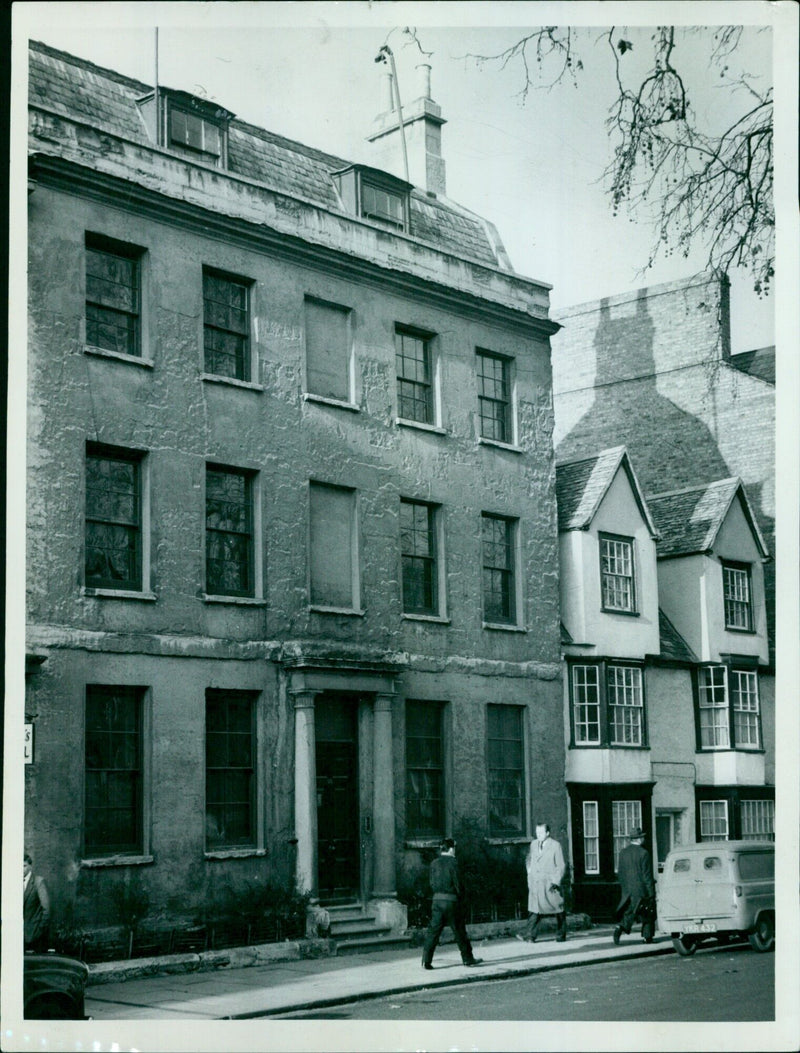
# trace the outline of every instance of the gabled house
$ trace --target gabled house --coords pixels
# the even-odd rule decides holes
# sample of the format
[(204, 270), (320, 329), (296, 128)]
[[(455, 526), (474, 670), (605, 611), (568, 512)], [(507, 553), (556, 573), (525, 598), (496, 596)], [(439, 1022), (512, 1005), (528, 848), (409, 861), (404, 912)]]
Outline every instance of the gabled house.
[(658, 551), (659, 594), (662, 608), (697, 657), (693, 673), (693, 719), (696, 839), (772, 837), (774, 833), (774, 677), (770, 668), (763, 566), (770, 557), (743, 485), (739, 478), (728, 478), (708, 484), (651, 496), (647, 499), (661, 536)]
[(633, 826), (652, 827), (653, 779), (646, 658), (659, 653), (661, 616), (659, 611), (656, 548), (657, 532), (626, 448), (618, 446), (593, 456), (557, 465), (561, 600), (563, 632), (564, 682), (567, 787), (570, 801), (572, 851), (576, 905), (596, 917), (609, 914), (616, 891), (615, 877), (618, 854)]
[(596, 918), (611, 917), (619, 889), (615, 878), (618, 855), (633, 825), (646, 829), (657, 868), (674, 845), (703, 839), (772, 837), (774, 829), (774, 729), (773, 680), (769, 673), (763, 571), (766, 549), (744, 489), (738, 478), (646, 499), (624, 446), (557, 465), (567, 788), (576, 905)]

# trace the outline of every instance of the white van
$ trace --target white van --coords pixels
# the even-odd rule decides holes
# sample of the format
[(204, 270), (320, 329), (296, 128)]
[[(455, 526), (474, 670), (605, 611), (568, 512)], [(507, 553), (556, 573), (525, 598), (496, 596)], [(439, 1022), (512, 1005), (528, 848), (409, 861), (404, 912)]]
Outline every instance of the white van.
[(671, 935), (675, 949), (681, 955), (692, 955), (699, 944), (710, 938), (725, 941), (747, 937), (755, 950), (763, 952), (774, 949), (775, 933), (774, 877), (774, 844), (770, 842), (748, 841), (718, 841), (688, 845), (673, 849), (668, 855), (658, 881), (657, 896), (658, 929)]

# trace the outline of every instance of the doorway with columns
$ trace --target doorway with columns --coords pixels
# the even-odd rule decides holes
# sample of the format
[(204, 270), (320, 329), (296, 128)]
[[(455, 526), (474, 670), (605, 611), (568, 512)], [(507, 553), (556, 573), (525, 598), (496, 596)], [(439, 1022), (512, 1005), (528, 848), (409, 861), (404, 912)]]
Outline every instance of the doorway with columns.
[(332, 667), (299, 658), (287, 669), (287, 687), (294, 711), (294, 741), (295, 835), (297, 846), (296, 876), (298, 887), (311, 893), (311, 907), (351, 902), (392, 916), (394, 904), (403, 912), (396, 893), (393, 741), (393, 711), (398, 699), (396, 667), (380, 666), (376, 663)]

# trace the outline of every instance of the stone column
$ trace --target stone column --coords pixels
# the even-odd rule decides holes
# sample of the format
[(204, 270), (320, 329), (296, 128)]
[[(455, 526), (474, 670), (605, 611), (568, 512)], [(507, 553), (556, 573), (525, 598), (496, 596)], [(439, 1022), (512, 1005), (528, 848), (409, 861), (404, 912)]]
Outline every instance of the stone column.
[(395, 824), (394, 801), (392, 722), (392, 706), (394, 697), (391, 693), (375, 695), (373, 727), (374, 770), (373, 821), (374, 835), (374, 872), (372, 897), (382, 899), (396, 897), (395, 865)]
[(298, 887), (311, 892), (312, 902), (318, 902), (317, 866), (318, 841), (317, 836), (317, 818), (314, 691), (301, 690), (293, 693), (295, 712), (295, 836), (297, 840), (296, 872)]

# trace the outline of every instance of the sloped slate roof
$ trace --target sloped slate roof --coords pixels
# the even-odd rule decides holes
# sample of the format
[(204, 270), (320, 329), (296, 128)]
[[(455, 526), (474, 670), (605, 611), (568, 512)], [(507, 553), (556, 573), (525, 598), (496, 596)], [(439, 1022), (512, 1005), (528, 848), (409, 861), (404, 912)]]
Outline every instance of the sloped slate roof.
[(730, 364), (737, 369), (774, 385), (776, 378), (776, 368), (775, 347), (773, 346), (732, 355), (729, 360)]
[[(38, 42), (30, 42), (29, 97), (31, 105), (39, 105), (145, 145), (152, 145), (135, 100), (153, 90), (151, 86), (103, 68)], [(234, 118), (229, 124), (228, 171), (264, 183), (277, 192), (304, 198), (329, 209), (344, 211), (330, 174), (347, 167), (351, 162), (259, 128)], [(414, 189), (411, 195), (411, 235), (444, 251), (496, 267), (500, 262), (484, 223), (479, 217), (445, 199), (429, 197), (425, 192)]]
[(712, 549), (721, 526), (734, 499), (738, 496), (756, 541), (765, 557), (767, 550), (740, 479), (733, 477), (677, 491), (648, 496), (648, 503), (661, 538), (658, 548), (658, 558), (706, 552)]
[(689, 646), (662, 610), (659, 609), (660, 657), (668, 659), (689, 662), (696, 662), (697, 658)]
[(556, 468), (556, 489), (559, 531), (585, 529), (591, 522), (620, 465), (624, 466), (644, 519), (654, 535), (655, 529), (649, 511), (625, 447), (620, 445), (603, 451), (591, 457), (558, 464)]

